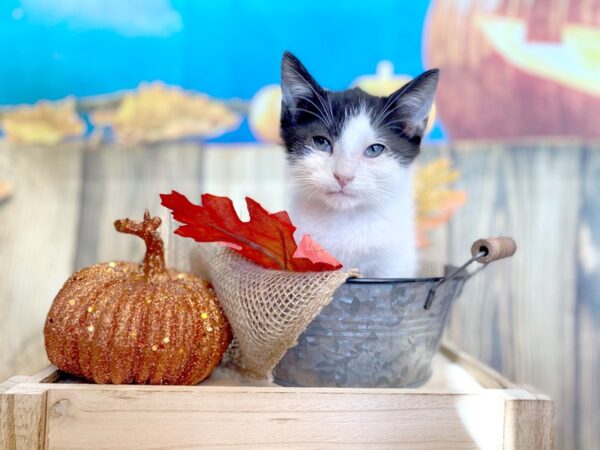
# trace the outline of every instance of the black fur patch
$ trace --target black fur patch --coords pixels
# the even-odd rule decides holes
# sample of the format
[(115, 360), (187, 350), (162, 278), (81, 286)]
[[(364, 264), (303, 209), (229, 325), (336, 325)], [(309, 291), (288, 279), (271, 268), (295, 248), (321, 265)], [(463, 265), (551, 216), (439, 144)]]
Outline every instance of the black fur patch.
[(311, 151), (308, 146), (314, 136), (323, 136), (334, 142), (339, 138), (346, 120), (356, 114), (360, 109), (364, 109), (371, 117), (371, 123), (385, 141), (391, 153), (403, 164), (409, 165), (420, 152), (420, 144), (427, 121), (427, 117), (415, 121), (415, 112), (418, 108), (419, 101), (427, 102), (432, 97), (437, 83), (438, 73), (436, 69), (424, 73), (388, 97), (379, 97), (370, 95), (358, 88), (335, 92), (324, 89), (316, 82), (296, 57), (287, 51), (283, 56), (282, 67), (282, 87), (283, 95), (281, 117), (281, 136), (284, 141), (289, 159), (294, 160)]

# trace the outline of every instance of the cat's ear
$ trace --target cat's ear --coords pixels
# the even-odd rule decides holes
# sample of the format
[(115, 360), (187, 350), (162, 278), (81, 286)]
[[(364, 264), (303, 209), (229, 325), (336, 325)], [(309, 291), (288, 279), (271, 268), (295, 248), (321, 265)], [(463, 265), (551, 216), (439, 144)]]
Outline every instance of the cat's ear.
[(403, 131), (410, 137), (422, 138), (427, 125), (428, 116), (433, 104), (435, 92), (438, 84), (439, 76), (439, 69), (433, 69), (425, 72), (412, 80), (390, 96), (395, 109), (392, 120), (397, 120), (402, 123)]
[(291, 53), (286, 51), (283, 55), (281, 70), (281, 85), (283, 106), (293, 109), (301, 99), (310, 99), (316, 96), (321, 95), (322, 89), (298, 59)]

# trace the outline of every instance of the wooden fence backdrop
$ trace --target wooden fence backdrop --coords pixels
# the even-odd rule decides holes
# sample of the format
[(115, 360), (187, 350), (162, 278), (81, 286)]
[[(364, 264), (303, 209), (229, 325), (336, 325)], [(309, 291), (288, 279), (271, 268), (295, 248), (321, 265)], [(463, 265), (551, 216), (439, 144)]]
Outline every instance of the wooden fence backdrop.
[[(467, 259), (471, 242), (478, 237), (502, 234), (514, 236), (520, 249), (513, 259), (491, 265), (468, 284), (454, 310), (447, 335), (460, 346), (519, 383), (527, 383), (554, 398), (557, 409), (557, 449), (597, 450), (600, 439), (600, 264), (600, 145), (534, 141), (518, 143), (461, 143), (449, 148), (425, 149), (423, 159), (441, 154), (450, 155), (463, 174), (457, 186), (468, 192), (468, 201), (446, 228), (435, 232), (433, 245), (425, 255), (436, 260), (432, 266), (439, 268), (446, 262), (460, 263)], [(163, 234), (167, 239), (168, 261), (181, 267), (190, 243), (172, 237), (173, 224), (168, 220), (166, 210), (159, 206), (158, 193), (175, 189), (195, 199), (204, 191), (231, 196), (240, 204), (246, 194), (257, 198), (270, 210), (286, 207), (283, 152), (273, 147), (245, 146), (203, 148), (194, 144), (169, 144), (130, 149), (111, 147), (92, 149), (83, 144), (70, 144), (57, 149), (14, 147), (4, 142), (0, 144), (0, 158), (9, 165), (8, 176), (15, 186), (12, 198), (0, 204), (0, 380), (14, 374), (34, 373), (46, 364), (41, 328), (52, 299), (71, 271), (103, 260), (139, 260), (143, 254), (142, 241), (114, 232), (113, 220), (123, 217), (140, 217), (145, 207), (164, 218)]]
[(455, 309), (447, 335), (460, 346), (517, 382), (529, 384), (551, 396), (556, 401), (557, 449), (597, 449), (600, 442), (600, 292), (600, 147), (573, 142), (558, 143), (540, 141), (520, 144), (467, 144), (450, 149), (452, 156), (463, 175), (457, 185), (468, 192), (468, 202), (455, 216), (448, 227), (447, 242), (449, 260), (457, 262), (466, 259), (472, 237), (503, 234), (513, 236), (520, 246), (513, 259), (491, 265), (469, 283)]

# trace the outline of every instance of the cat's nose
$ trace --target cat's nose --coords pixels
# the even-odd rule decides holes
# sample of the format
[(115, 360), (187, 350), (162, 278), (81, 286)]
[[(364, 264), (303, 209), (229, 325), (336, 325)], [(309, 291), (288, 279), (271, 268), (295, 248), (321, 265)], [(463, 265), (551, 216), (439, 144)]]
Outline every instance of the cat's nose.
[(353, 176), (348, 176), (342, 175), (335, 173), (333, 173), (333, 174), (335, 178), (338, 182), (341, 188), (343, 188), (351, 182), (355, 177)]

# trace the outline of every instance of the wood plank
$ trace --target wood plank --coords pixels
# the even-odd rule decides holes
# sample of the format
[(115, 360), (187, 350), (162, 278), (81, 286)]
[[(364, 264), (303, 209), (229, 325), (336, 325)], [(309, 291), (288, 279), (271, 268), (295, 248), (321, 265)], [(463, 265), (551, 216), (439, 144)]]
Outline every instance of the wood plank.
[(12, 391), (24, 384), (18, 384), (3, 392), (0, 389), (0, 449), (4, 450), (23, 449), (46, 449), (46, 422), (47, 396), (45, 390), (34, 386), (30, 391), (24, 389), (17, 393)]
[[(231, 384), (237, 380), (216, 378), (197, 386), (98, 385), (57, 380), (55, 368), (51, 366), (31, 377), (16, 377), (0, 385), (0, 392), (16, 400), (24, 396), (25, 405), (36, 395), (47, 395), (46, 448), (284, 448), (358, 448), (453, 449), (476, 448), (499, 449), (552, 449), (552, 402), (542, 395), (537, 395), (518, 387), (507, 389), (485, 389), (478, 382), (478, 373), (488, 377), (491, 370), (450, 349), (445, 349), (443, 354), (436, 354), (434, 376), (425, 386), (415, 389), (295, 388), (266, 385)], [(14, 427), (14, 419), (6, 425), (6, 436)]]
[(56, 366), (51, 365), (27, 378), (29, 383), (52, 383), (56, 381), (60, 378), (60, 372)]
[[(18, 407), (26, 411), (34, 396), (47, 393), (48, 402), (47, 437), (48, 448), (233, 448), (324, 448), (405, 448), (456, 449), (473, 448), (552, 449), (552, 403), (546, 398), (535, 398), (521, 389), (503, 389), (467, 394), (435, 393), (404, 389), (360, 389), (200, 386), (121, 386), (78, 384), (42, 384), (20, 383), (8, 390), (2, 401), (9, 395), (19, 402)], [(15, 420), (11, 417), (6, 428), (15, 429)], [(30, 416), (28, 420), (36, 421), (38, 416)], [(435, 434), (431, 432), (431, 424), (435, 424)]]
[[(489, 377), (488, 373), (493, 373), (502, 379), (499, 375), (461, 352), (453, 348), (446, 348), (443, 343), (441, 352), (435, 355), (432, 362), (432, 378), (423, 385), (415, 389), (421, 391), (434, 392), (460, 392), (465, 393), (478, 392), (483, 389), (482, 377)], [(0, 389), (4, 386), (4, 390), (18, 383), (31, 383), (50, 384), (60, 382), (66, 383), (82, 381), (60, 372), (54, 365), (50, 365), (32, 376), (15, 376), (0, 384)], [(230, 369), (219, 367), (213, 373), (210, 378), (202, 382), (201, 386), (277, 386), (276, 384), (266, 381), (248, 380), (238, 373)], [(508, 382), (503, 385), (497, 381), (493, 388), (514, 388), (515, 386)], [(484, 378), (484, 383), (489, 383)]]
[(227, 146), (219, 145), (207, 146), (205, 153), (205, 160), (203, 176), (205, 191), (217, 195), (229, 196), (234, 202), (239, 213), (247, 217), (244, 198), (248, 196), (258, 200), (268, 211), (277, 211), (289, 208), (289, 198), (287, 190), (285, 153), (281, 147), (277, 146), (253, 145), (252, 144)]
[[(483, 391), (485, 386), (495, 388), (507, 388), (516, 389), (517, 387), (508, 382), (502, 383), (503, 378), (492, 370), (456, 350), (443, 347), (441, 352), (435, 355), (432, 362), (432, 376), (424, 385), (408, 391), (447, 393), (475, 393)], [(5, 390), (19, 383), (39, 383), (43, 384), (64, 383), (82, 383), (83, 381), (62, 373), (54, 366), (49, 366), (41, 371), (29, 377), (25, 376), (14, 377), (0, 385), (0, 392), (3, 386)], [(258, 381), (251, 379), (247, 379), (238, 373), (226, 368), (220, 367), (213, 372), (210, 378), (202, 382), (200, 386), (277, 386), (276, 384), (266, 381)], [(92, 387), (97, 385), (88, 384)]]
[(482, 398), (477, 395), (450, 394), (444, 395), (427, 395), (385, 390), (367, 390), (351, 393), (346, 389), (326, 390), (283, 388), (246, 388), (242, 391), (230, 388), (198, 387), (182, 391), (172, 389), (150, 392), (134, 387), (122, 392), (98, 389), (89, 390), (61, 385), (49, 392), (48, 436), (49, 448), (74, 449), (101, 448), (147, 448), (149, 442), (155, 448), (330, 448), (471, 449), (480, 448), (470, 432), (474, 430), (465, 427), (465, 418), (470, 418), (472, 423), (488, 423), (488, 441), (498, 443), (494, 448), (502, 448), (503, 424), (504, 401), (500, 395), (484, 399), (490, 407), (482, 409)]
[(556, 420), (560, 425), (557, 441), (557, 448), (571, 448), (576, 439), (575, 396), (576, 388), (575, 365), (576, 344), (575, 340), (576, 268), (573, 262), (576, 256), (580, 194), (581, 148), (506, 146), (488, 144), (483, 148), (453, 149), (457, 165), (463, 174), (458, 186), (469, 193), (469, 202), (454, 216), (449, 228), (449, 250), (452, 263), (457, 264), (468, 259), (471, 242), (477, 238), (495, 235), (512, 235), (521, 247), (512, 259), (495, 263), (469, 282), (454, 309), (447, 336), (459, 346), (519, 384), (529, 384), (549, 394), (556, 402)]
[(2, 279), (0, 283), (0, 315), (2, 323), (0, 330), (0, 380), (16, 373), (31, 374), (47, 365), (43, 342), (42, 330), (46, 314), (53, 299), (63, 283), (71, 273), (75, 252), (79, 206), (82, 147), (76, 144), (65, 145), (59, 148), (39, 148), (23, 146), (15, 146), (0, 140), (0, 156), (8, 159), (9, 175), (14, 184), (13, 197), (0, 204), (0, 268)]
[(4, 393), (5, 392), (9, 389), (21, 383), (25, 383), (30, 381), (30, 377), (22, 375), (17, 375), (19, 376), (14, 376), (0, 383), (0, 394)]
[(506, 424), (503, 438), (505, 450), (529, 449), (544, 450), (554, 450), (554, 403), (545, 398), (537, 398), (535, 399), (513, 399), (506, 402), (504, 423)]
[(500, 374), (464, 352), (460, 351), (455, 345), (449, 342), (443, 342), (440, 348), (440, 353), (454, 365), (460, 367), (468, 373), (484, 388), (504, 388), (517, 389), (516, 385)]
[[(449, 260), (448, 255), (448, 247), (447, 243), (448, 237), (448, 227), (442, 224), (438, 227), (427, 231), (427, 235), (430, 241), (430, 245), (419, 249), (418, 257), (419, 259), (419, 276), (425, 277), (440, 276), (444, 274), (444, 269)], [(415, 168), (429, 163), (436, 159), (440, 158), (451, 159), (451, 150), (449, 146), (443, 145), (427, 146), (423, 147), (421, 153), (417, 159), (415, 164)]]
[(580, 449), (590, 450), (598, 448), (600, 441), (600, 398), (600, 284), (600, 145), (593, 147), (588, 147), (583, 154), (581, 220), (578, 232), (577, 259), (577, 276), (578, 302), (576, 311), (577, 317), (577, 327), (578, 351), (573, 357), (577, 375), (575, 390), (578, 397), (577, 408), (574, 415), (578, 423), (577, 444)]
[(174, 241), (180, 239), (172, 235), (172, 224), (169, 218), (169, 211), (161, 206), (159, 194), (176, 190), (192, 198), (198, 198), (202, 190), (202, 147), (193, 143), (165, 143), (129, 149), (117, 147), (102, 147), (95, 151), (86, 152), (84, 164), (84, 183), (81, 203), (81, 217), (78, 236), (78, 249), (75, 267), (82, 268), (99, 262), (115, 260), (140, 261), (144, 253), (144, 245), (141, 240), (115, 231), (113, 224), (116, 219), (127, 217), (141, 219), (146, 208), (164, 220), (160, 231), (165, 240), (168, 264), (185, 270), (189, 268), (187, 256), (177, 254), (190, 240), (175, 245)]

